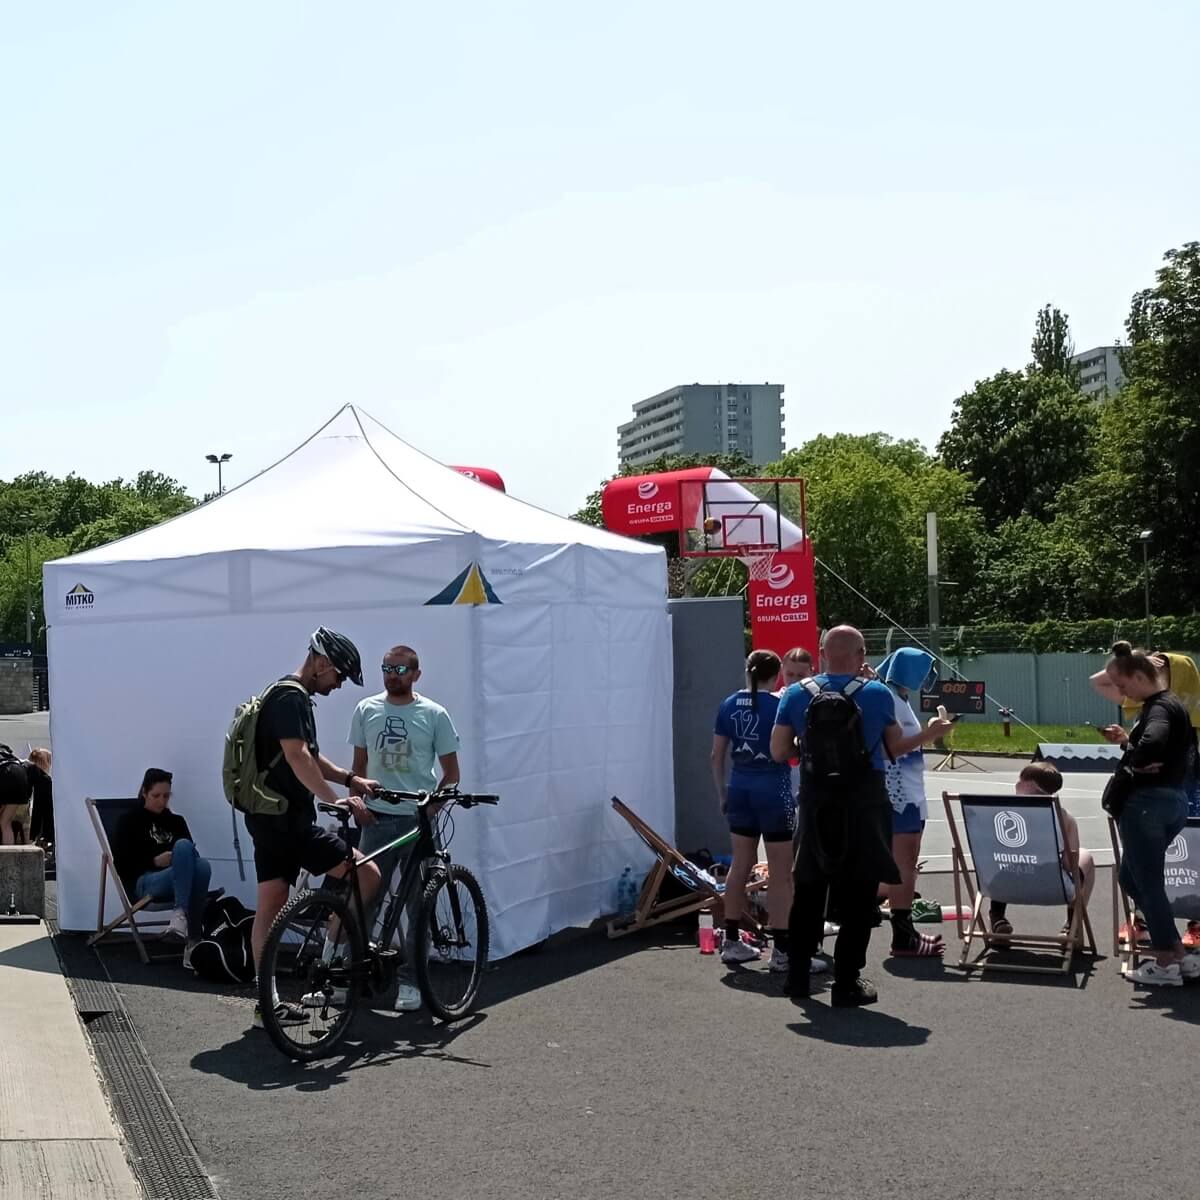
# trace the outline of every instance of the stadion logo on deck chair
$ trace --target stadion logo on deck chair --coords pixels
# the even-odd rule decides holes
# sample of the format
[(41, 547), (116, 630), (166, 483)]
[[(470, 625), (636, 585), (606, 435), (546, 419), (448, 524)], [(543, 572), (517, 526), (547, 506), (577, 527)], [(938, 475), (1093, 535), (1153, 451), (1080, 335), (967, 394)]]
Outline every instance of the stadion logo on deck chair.
[(1189, 854), (1188, 844), (1185, 837), (1181, 832), (1169, 845), (1165, 853), (1165, 861), (1169, 863), (1180, 863), (1188, 860)]
[(1002, 810), (995, 815), (994, 822), (994, 827), (996, 838), (1000, 844), (1013, 849), (1025, 846), (1029, 839), (1027, 824), (1023, 816), (1019, 813), (1008, 810)]
[(90, 610), (96, 598), (93, 592), (81, 583), (77, 583), (74, 587), (67, 592), (65, 598), (65, 606), (68, 610), (77, 611)]

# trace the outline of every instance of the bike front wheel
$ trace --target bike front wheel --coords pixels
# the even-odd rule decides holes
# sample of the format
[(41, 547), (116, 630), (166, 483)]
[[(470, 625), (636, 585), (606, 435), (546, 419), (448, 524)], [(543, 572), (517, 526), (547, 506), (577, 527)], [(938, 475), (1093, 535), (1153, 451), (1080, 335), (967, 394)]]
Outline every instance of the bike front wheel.
[(331, 1053), (349, 1028), (362, 992), (367, 969), (361, 927), (343, 896), (324, 890), (300, 892), (289, 901), (272, 924), (264, 946), (259, 971), (259, 1006), (264, 1028), (279, 1051), (298, 1061), (310, 1061)]
[(436, 872), (427, 883), (420, 902), (414, 947), (416, 980), (424, 1002), (434, 1015), (445, 1021), (453, 1021), (468, 1015), (476, 1003), (488, 955), (489, 927), (485, 901), (479, 883), (465, 867), (454, 865)]

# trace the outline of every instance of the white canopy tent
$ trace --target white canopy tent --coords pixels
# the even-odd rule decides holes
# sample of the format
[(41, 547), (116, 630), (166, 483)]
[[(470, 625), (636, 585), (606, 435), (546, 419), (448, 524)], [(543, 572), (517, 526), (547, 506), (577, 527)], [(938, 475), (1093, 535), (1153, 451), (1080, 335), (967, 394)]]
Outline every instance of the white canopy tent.
[(83, 797), (133, 795), (148, 765), (174, 771), (174, 808), (187, 818), (202, 854), (214, 862), (213, 881), (253, 904), (254, 875), (248, 837), (243, 836), (247, 880), (238, 879), (229, 810), (219, 784), (223, 736), (236, 704), (301, 663), (311, 630), (321, 623), (352, 637), (365, 659), (365, 689), (348, 685), (316, 705), (322, 753), (347, 765), (349, 720), (356, 700), (383, 688), (376, 666), (384, 650), (400, 642), (418, 649), (423, 675), (417, 689), (449, 708), (462, 738), (463, 788), (499, 792), (501, 806), (458, 815), (452, 853), (479, 874), (493, 919), (493, 956), (504, 956), (611, 909), (614, 882), (626, 863), (644, 864), (646, 851), (607, 803), (618, 794), (669, 837), (674, 823), (671, 753), (671, 653), (664, 551), (553, 515), (458, 474), (415, 450), (365, 414), (349, 406), (282, 461), (234, 490), (171, 521), (95, 550), (45, 564), (44, 573), (56, 803), (59, 920), (65, 929), (94, 928), (100, 858)]

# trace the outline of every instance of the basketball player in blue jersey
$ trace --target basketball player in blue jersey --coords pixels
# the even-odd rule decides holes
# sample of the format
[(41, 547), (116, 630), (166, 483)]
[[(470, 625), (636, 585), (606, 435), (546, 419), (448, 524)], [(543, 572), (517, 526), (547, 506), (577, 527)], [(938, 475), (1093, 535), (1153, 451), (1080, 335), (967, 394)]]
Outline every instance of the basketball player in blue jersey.
[[(713, 777), (721, 807), (731, 830), (733, 857), (725, 888), (725, 941), (720, 955), (726, 963), (741, 963), (759, 958), (759, 952), (740, 940), (740, 926), (746, 907), (746, 883), (757, 860), (760, 837), (765, 844), (769, 870), (768, 917), (774, 948), (768, 968), (773, 972), (788, 971), (788, 917), (792, 897), (791, 850), (796, 815), (788, 765), (776, 763), (771, 756), (770, 741), (779, 701), (771, 691), (781, 667), (779, 656), (767, 650), (752, 651), (746, 662), (747, 687), (723, 700), (716, 718), (711, 758)], [(726, 784), (727, 761), (733, 764)], [(814, 960), (814, 970), (824, 965), (822, 960)]]

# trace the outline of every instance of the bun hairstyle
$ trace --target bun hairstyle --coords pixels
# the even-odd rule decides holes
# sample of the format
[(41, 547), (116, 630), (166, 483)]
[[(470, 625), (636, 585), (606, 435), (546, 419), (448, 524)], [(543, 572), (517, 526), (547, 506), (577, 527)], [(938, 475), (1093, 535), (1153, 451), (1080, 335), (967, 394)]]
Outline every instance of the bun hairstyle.
[(759, 684), (772, 682), (778, 676), (781, 669), (781, 664), (779, 656), (770, 650), (756, 650), (751, 652), (746, 661), (746, 673), (749, 681), (751, 695), (756, 694)]
[(1118, 641), (1111, 648), (1112, 657), (1110, 661), (1119, 675), (1127, 678), (1140, 675), (1150, 682), (1158, 682), (1160, 678), (1159, 666), (1147, 652), (1139, 648), (1134, 648), (1129, 641)]

